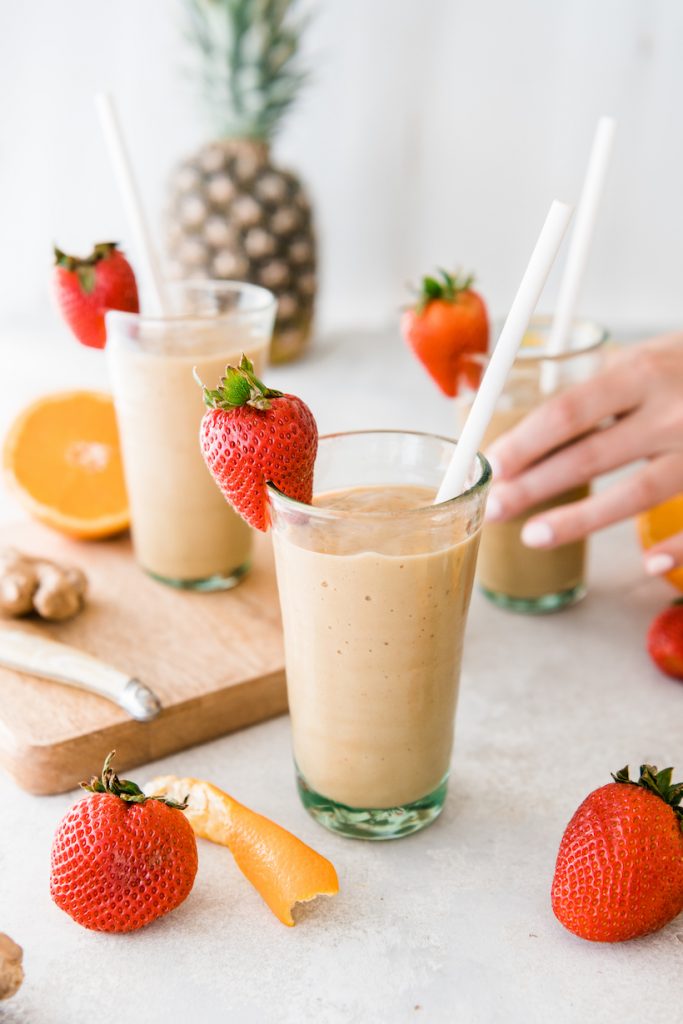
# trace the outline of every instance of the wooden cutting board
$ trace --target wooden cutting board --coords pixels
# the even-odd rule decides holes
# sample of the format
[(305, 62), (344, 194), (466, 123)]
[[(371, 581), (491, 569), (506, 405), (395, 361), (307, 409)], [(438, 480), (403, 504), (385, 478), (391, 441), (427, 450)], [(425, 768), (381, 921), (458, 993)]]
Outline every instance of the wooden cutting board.
[(60, 624), (0, 617), (0, 625), (41, 634), (81, 649), (144, 681), (157, 693), (164, 707), (159, 716), (147, 724), (135, 721), (111, 702), (83, 691), (0, 668), (0, 765), (26, 790), (40, 795), (64, 791), (98, 771), (108, 750), (117, 749), (117, 769), (127, 769), (282, 713), (287, 709), (281, 625), (269, 537), (257, 535), (253, 569), (245, 581), (232, 591), (210, 594), (179, 591), (151, 580), (135, 564), (128, 538), (86, 543), (69, 540), (33, 522), (0, 530), (0, 544), (80, 566), (89, 578), (89, 599), (85, 609), (71, 621)]

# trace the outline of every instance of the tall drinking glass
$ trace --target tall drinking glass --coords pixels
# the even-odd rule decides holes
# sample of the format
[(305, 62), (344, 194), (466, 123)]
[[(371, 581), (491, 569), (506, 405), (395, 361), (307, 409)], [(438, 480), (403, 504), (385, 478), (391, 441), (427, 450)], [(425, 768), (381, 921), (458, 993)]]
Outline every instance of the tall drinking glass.
[(437, 506), (431, 505), (456, 443), (439, 437), (414, 433), (374, 431), (327, 436), (320, 439), (313, 507), (297, 503), (270, 486), (269, 493), (278, 583), (284, 624), (287, 681), (297, 779), (301, 800), (314, 818), (330, 829), (354, 838), (385, 839), (406, 835), (426, 826), (438, 816), (444, 804), (451, 757), (463, 638), (490, 472), (487, 461), (478, 455), (475, 477), (463, 495)]
[[(487, 523), (482, 533), (477, 572), (478, 582), (484, 594), (494, 603), (509, 610), (534, 614), (555, 611), (576, 603), (586, 594), (587, 541), (580, 540), (549, 550), (529, 548), (521, 542), (521, 532), (528, 518), (553, 507), (585, 498), (589, 492), (589, 483), (567, 490), (513, 519), (503, 523)], [(560, 355), (550, 355), (548, 351), (551, 317), (538, 316), (532, 319), (527, 335), (510, 374), (483, 442), (484, 450), (497, 437), (511, 428), (544, 400), (595, 374), (602, 364), (606, 330), (598, 324), (587, 320), (575, 320), (571, 326), (567, 351)], [(463, 424), (473, 396), (465, 396), (459, 403), (459, 418)]]
[(275, 297), (263, 288), (236, 282), (190, 281), (168, 288), (172, 309), (167, 316), (156, 318), (114, 311), (107, 313), (107, 359), (121, 441), (135, 552), (140, 566), (158, 580), (177, 587), (207, 590), (226, 589), (236, 584), (249, 569), (252, 541), (251, 529), (226, 503), (203, 462), (198, 439), (200, 421), (205, 410), (200, 388), (193, 376), (193, 368), (210, 387), (223, 375), (227, 363), (236, 364), (244, 351), (260, 373), (265, 362), (276, 309)]

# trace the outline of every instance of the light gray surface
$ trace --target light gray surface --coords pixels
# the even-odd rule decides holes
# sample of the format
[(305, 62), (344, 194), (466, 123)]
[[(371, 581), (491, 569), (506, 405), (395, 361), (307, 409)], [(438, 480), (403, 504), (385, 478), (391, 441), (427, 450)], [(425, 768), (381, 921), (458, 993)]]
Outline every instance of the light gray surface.
[[(301, 909), (297, 927), (288, 930), (274, 918), (222, 849), (200, 842), (200, 870), (193, 893), (178, 911), (137, 934), (107, 937), (82, 930), (51, 903), (48, 890), (49, 850), (54, 828), (77, 794), (46, 798), (29, 797), (0, 775), (0, 926), (25, 948), (26, 981), (18, 996), (0, 1008), (2, 1024), (65, 1024), (93, 1020), (126, 1024), (186, 1021), (349, 1024), (417, 1021), (471, 1024), (569, 1024), (591, 1020), (592, 1024), (672, 1024), (680, 1018), (683, 918), (647, 939), (609, 947), (585, 943), (564, 932), (550, 912), (549, 888), (562, 829), (582, 798), (625, 763), (683, 764), (683, 687), (657, 674), (643, 648), (648, 622), (673, 593), (664, 583), (643, 578), (631, 523), (601, 535), (594, 543), (590, 594), (582, 605), (553, 617), (528, 620), (499, 611), (475, 594), (468, 628), (451, 792), (442, 819), (421, 835), (385, 845), (343, 840), (320, 829), (298, 804), (290, 763), (288, 722), (285, 717), (164, 760), (136, 773), (139, 782), (160, 771), (207, 777), (252, 807), (274, 818), (333, 860), (340, 874), (341, 894)], [(308, 363), (273, 373), (273, 383), (300, 392), (312, 405), (324, 430), (364, 426), (408, 426), (447, 431), (452, 411), (413, 367), (399, 343), (386, 338), (355, 339), (320, 350)], [(13, 365), (13, 387), (2, 385), (12, 402), (71, 380), (88, 382), (100, 372), (95, 362), (57, 342), (38, 385), (28, 374), (38, 342), (29, 341)], [(351, 356), (361, 357), (361, 371), (349, 367)], [(6, 498), (1, 513), (13, 514)]]

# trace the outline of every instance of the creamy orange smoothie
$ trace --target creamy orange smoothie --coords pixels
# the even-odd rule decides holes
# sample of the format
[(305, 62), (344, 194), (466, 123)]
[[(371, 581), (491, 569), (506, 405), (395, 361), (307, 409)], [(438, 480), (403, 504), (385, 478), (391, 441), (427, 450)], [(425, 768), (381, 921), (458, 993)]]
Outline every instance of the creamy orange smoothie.
[[(310, 551), (276, 535), (277, 564), (287, 649), (287, 674), (295, 760), (304, 778), (318, 793), (351, 807), (387, 808), (415, 801), (436, 789), (447, 775), (450, 762), (464, 628), (473, 579), (478, 537), (434, 551), (429, 549), (429, 537), (417, 535), (392, 554), (391, 524), (385, 525), (386, 536), (376, 535), (383, 552), (347, 553), (332, 540), (327, 551)], [(380, 490), (365, 488), (318, 496), (313, 504), (347, 511), (403, 511), (430, 505), (435, 492), (409, 487)]]
[[(193, 376), (193, 369), (203, 381), (214, 383), (222, 377), (227, 364), (237, 364), (245, 352), (259, 373), (265, 362), (274, 306), (255, 322), (248, 312), (150, 320), (127, 314), (108, 313), (107, 359), (121, 441), (125, 477), (129, 498), (134, 548), (140, 566), (159, 579), (177, 585), (219, 590), (238, 581), (249, 566), (252, 532), (245, 522), (228, 506), (203, 463), (198, 441), (200, 421), (205, 410), (201, 388)], [(266, 290), (255, 289), (268, 299)]]
[[(198, 444), (199, 425), (205, 408), (200, 389), (193, 376), (193, 367), (204, 381), (220, 380), (227, 363), (239, 362), (242, 349), (224, 349), (219, 357), (203, 357), (197, 354), (165, 354), (162, 368), (154, 354), (138, 351), (122, 351), (110, 364), (110, 377), (114, 391), (137, 558), (143, 568), (154, 575), (168, 579), (193, 580), (228, 573), (249, 562), (252, 530), (227, 504), (204, 465)], [(253, 350), (247, 352), (259, 372), (263, 353)]]
[[(506, 522), (488, 522), (482, 532), (477, 571), (477, 579), (485, 595), (498, 605), (518, 612), (539, 613), (558, 610), (579, 600), (585, 593), (587, 542), (582, 540), (551, 549), (534, 549), (522, 543), (521, 534), (527, 519), (545, 510), (586, 498), (590, 489), (588, 484), (569, 489)], [(572, 323), (566, 351), (558, 355), (548, 351), (551, 322), (549, 317), (537, 316), (532, 319), (529, 330), (512, 369), (482, 443), (484, 453), (495, 439), (512, 428), (544, 401), (595, 374), (600, 368), (607, 334), (603, 328), (589, 320), (576, 320)], [(470, 394), (458, 401), (458, 421), (461, 430), (474, 397)]]
[[(488, 592), (522, 600), (537, 600), (549, 595), (568, 593), (582, 587), (585, 579), (587, 545), (585, 539), (548, 550), (530, 548), (521, 541), (521, 533), (525, 523), (530, 517), (553, 507), (582, 499), (588, 495), (590, 488), (586, 485), (568, 490), (508, 521), (500, 523), (487, 523), (482, 533), (478, 564), (478, 579), (482, 587)], [(509, 430), (531, 410), (532, 406), (516, 406), (510, 409), (500, 409), (494, 415), (484, 440), (484, 451), (495, 438)]]
[[(284, 622), (287, 676), (295, 761), (305, 784), (322, 796), (350, 808), (394, 808), (420, 800), (445, 783), (450, 764), (464, 630), (476, 560), (478, 531), (468, 538), (427, 525), (406, 529), (405, 513), (431, 506), (436, 489), (416, 486), (355, 487), (315, 496), (315, 507), (371, 517), (369, 521), (336, 532), (329, 523), (274, 534), (279, 589)], [(372, 521), (373, 512), (384, 513), (384, 518)], [(386, 512), (404, 518), (395, 521)]]

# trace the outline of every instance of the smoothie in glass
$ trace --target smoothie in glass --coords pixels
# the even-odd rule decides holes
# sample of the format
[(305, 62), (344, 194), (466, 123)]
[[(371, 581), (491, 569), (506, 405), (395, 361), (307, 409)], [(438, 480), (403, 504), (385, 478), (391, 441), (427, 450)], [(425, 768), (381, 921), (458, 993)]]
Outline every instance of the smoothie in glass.
[[(487, 523), (482, 533), (477, 575), (479, 585), (486, 596), (495, 603), (510, 610), (531, 613), (555, 611), (577, 602), (586, 594), (587, 541), (583, 540), (546, 550), (529, 548), (521, 542), (521, 532), (528, 518), (546, 509), (585, 498), (589, 492), (589, 483), (567, 490), (510, 521)], [(549, 356), (545, 354), (551, 320), (546, 317), (536, 317), (531, 322), (526, 341), (519, 353), (484, 439), (484, 452), (494, 439), (509, 430), (545, 399), (573, 384), (586, 379), (600, 368), (607, 335), (603, 328), (591, 321), (575, 321), (572, 326), (569, 351), (561, 356)], [(546, 392), (543, 388), (543, 366), (549, 362), (553, 364), (554, 391)], [(460, 402), (459, 418), (462, 424), (472, 401), (466, 397)]]
[(201, 389), (193, 375), (193, 368), (203, 381), (219, 381), (227, 364), (236, 364), (245, 352), (259, 371), (265, 362), (275, 311), (273, 295), (264, 289), (239, 283), (189, 282), (170, 290), (177, 314), (159, 319), (118, 312), (107, 313), (107, 357), (121, 441), (136, 557), (142, 568), (159, 580), (178, 586), (207, 590), (228, 588), (238, 582), (248, 570), (252, 543), (251, 529), (225, 502), (205, 466), (198, 445), (199, 424), (205, 410)]
[(377, 839), (406, 835), (430, 823), (443, 808), (451, 757), (463, 638), (490, 470), (483, 457), (477, 459), (477, 477), (464, 495), (436, 507), (431, 504), (453, 449), (453, 442), (432, 436), (379, 431), (321, 438), (317, 463), (314, 507), (297, 504), (271, 488), (270, 497), (278, 583), (284, 624), (287, 680), (299, 792), (310, 813), (325, 826), (347, 835)]

